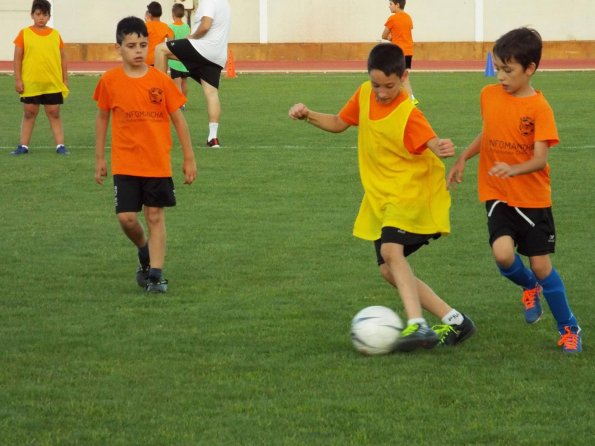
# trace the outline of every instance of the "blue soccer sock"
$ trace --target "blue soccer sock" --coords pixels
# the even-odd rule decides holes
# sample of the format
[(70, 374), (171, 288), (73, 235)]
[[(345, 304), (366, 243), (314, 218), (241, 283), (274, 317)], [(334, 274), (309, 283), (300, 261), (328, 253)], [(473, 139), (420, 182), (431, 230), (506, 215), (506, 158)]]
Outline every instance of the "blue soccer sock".
[(138, 256), (139, 262), (141, 266), (146, 267), (150, 265), (150, 259), (148, 243), (147, 243), (143, 246), (138, 248)]
[(515, 253), (515, 259), (512, 265), (506, 269), (497, 264), (500, 271), (501, 275), (505, 277), (514, 283), (520, 286), (524, 289), (534, 289), (538, 281), (532, 271), (524, 265), (519, 255)]
[(555, 268), (547, 278), (538, 281), (542, 288), (542, 293), (546, 300), (557, 323), (559, 331), (563, 331), (565, 326), (578, 326), (577, 320), (570, 309), (564, 284)]

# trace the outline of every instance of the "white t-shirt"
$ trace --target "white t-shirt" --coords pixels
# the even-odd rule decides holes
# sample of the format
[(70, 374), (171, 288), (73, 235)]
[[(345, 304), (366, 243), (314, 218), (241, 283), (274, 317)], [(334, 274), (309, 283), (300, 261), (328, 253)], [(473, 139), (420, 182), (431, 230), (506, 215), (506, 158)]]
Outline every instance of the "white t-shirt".
[(190, 39), (191, 44), (201, 55), (210, 61), (224, 67), (227, 60), (227, 50), (231, 21), (231, 12), (228, 0), (200, 0), (191, 31), (193, 33), (197, 30), (203, 17), (209, 17), (213, 19), (212, 25), (208, 32), (201, 38), (197, 39)]

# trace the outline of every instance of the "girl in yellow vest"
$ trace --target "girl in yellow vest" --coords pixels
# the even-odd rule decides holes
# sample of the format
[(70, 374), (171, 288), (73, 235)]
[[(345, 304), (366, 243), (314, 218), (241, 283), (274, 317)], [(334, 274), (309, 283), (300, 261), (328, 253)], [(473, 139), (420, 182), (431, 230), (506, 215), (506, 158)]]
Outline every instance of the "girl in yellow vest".
[[(450, 198), (445, 182), (445, 168), (440, 158), (453, 156), (455, 152), (452, 140), (438, 138), (420, 110), (413, 105), (404, 87), (408, 75), (403, 52), (398, 46), (391, 43), (382, 43), (373, 48), (368, 59), (369, 81), (364, 82), (338, 114), (328, 114), (312, 111), (303, 104), (296, 104), (290, 108), (288, 117), (305, 121), (325, 131), (336, 133), (342, 132), (351, 126), (358, 126), (358, 153), (360, 174), (364, 195), (354, 226), (353, 234), (357, 237), (374, 242), (380, 272), (389, 283), (398, 289), (407, 317), (407, 325), (398, 340), (396, 351), (408, 352), (420, 347), (431, 348), (438, 344), (455, 345), (470, 337), (475, 331), (475, 326), (471, 319), (448, 305), (425, 283), (414, 275), (406, 257), (434, 239), (450, 232), (449, 214)], [(430, 328), (423, 315), (423, 308), (442, 320), (442, 324)]]
[(34, 22), (32, 26), (22, 29), (14, 41), (15, 46), (14, 59), (15, 90), (20, 94), (24, 109), (19, 144), (15, 150), (10, 153), (14, 155), (23, 155), (29, 152), (29, 143), (40, 107), (43, 103), (56, 144), (56, 153), (60, 155), (68, 155), (69, 153), (64, 144), (63, 128), (60, 116), (60, 105), (67, 96), (69, 91), (67, 85), (67, 69), (64, 51), (64, 44), (59, 33), (46, 25), (51, 17), (51, 4), (46, 0), (34, 0), (32, 5), (31, 16)]

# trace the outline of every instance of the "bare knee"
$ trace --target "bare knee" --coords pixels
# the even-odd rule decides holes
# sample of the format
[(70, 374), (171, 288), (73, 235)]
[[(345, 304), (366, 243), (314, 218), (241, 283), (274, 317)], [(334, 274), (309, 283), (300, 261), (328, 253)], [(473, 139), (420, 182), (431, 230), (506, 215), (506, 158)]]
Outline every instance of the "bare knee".
[(28, 107), (24, 108), (24, 113), (23, 115), (24, 119), (28, 120), (32, 120), (36, 118), (38, 114), (39, 110), (39, 108), (33, 108)]
[(153, 227), (159, 225), (163, 222), (164, 216), (163, 208), (151, 207), (145, 207), (145, 219), (149, 227)]
[(59, 119), (60, 117), (60, 112), (59, 107), (46, 107), (45, 112), (49, 119)]
[(544, 279), (548, 277), (551, 273), (552, 269), (551, 261), (548, 255), (543, 255), (545, 256), (530, 257), (530, 263), (531, 269), (535, 275), (539, 279)]
[(126, 229), (130, 229), (135, 227), (138, 223), (138, 218), (136, 214), (137, 213), (127, 212), (117, 213), (117, 218), (119, 223), (122, 228)]

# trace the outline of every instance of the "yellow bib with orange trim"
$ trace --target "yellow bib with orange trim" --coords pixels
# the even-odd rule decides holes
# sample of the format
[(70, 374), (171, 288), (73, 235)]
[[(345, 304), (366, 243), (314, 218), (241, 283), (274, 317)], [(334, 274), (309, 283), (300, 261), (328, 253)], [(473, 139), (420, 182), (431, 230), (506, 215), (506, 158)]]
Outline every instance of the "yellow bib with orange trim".
[(52, 30), (50, 34), (46, 36), (41, 36), (37, 34), (29, 28), (25, 28), (23, 37), (24, 39), (24, 49), (22, 67), (22, 78), (24, 85), (24, 91), (21, 97), (27, 97), (38, 96), (43, 94), (62, 93), (65, 99), (68, 95), (69, 91), (63, 80), (60, 49), (60, 38), (59, 34), (56, 30)]
[(410, 100), (403, 101), (385, 118), (377, 120), (369, 120), (371, 87), (369, 80), (361, 86), (359, 100), (359, 118), (358, 151), (360, 176), (364, 191), (364, 196), (354, 226), (353, 235), (366, 240), (376, 240), (380, 238), (382, 227), (394, 227), (418, 234), (450, 233), (449, 211), (451, 199), (445, 181), (445, 168), (443, 162), (428, 148), (420, 154), (412, 154), (406, 149), (403, 136), (409, 116), (414, 107)]

